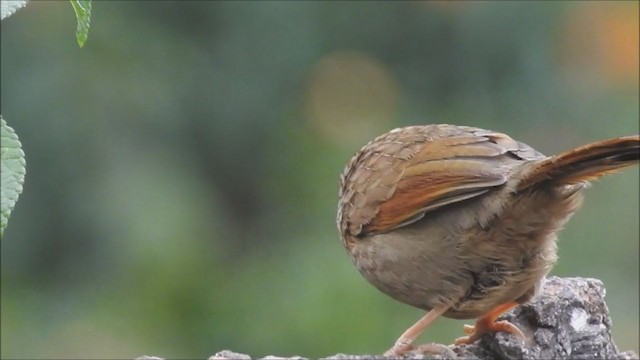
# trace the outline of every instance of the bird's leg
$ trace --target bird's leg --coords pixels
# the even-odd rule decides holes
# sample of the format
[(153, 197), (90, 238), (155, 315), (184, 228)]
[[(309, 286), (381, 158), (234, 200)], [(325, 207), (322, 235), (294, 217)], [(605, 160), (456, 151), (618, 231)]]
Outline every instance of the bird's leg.
[(470, 344), (479, 339), (484, 333), (506, 332), (517, 336), (524, 339), (524, 334), (514, 325), (507, 321), (494, 321), (505, 312), (518, 305), (516, 302), (511, 302), (496, 307), (488, 313), (476, 321), (475, 326), (465, 325), (464, 331), (467, 336), (456, 339), (455, 343), (456, 345), (465, 344)]
[[(384, 356), (392, 356), (396, 357), (413, 350), (413, 343), (418, 336), (420, 336), (427, 327), (448, 309), (448, 306), (440, 306), (432, 309), (413, 325), (409, 328), (400, 336), (392, 347), (384, 353)], [(437, 347), (437, 344), (427, 344), (419, 348), (428, 351), (429, 348), (433, 346)]]

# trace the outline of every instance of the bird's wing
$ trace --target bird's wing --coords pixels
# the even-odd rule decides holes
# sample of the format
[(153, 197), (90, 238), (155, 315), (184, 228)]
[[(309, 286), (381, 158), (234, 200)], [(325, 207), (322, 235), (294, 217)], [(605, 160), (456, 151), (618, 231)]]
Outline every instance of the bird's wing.
[(357, 158), (351, 172), (343, 180), (343, 196), (347, 196), (346, 205), (342, 209), (346, 230), (353, 236), (381, 233), (415, 222), (429, 212), (444, 206), (479, 196), (506, 182), (513, 164), (524, 160), (518, 154), (519, 150), (529, 151), (529, 147), (512, 139), (506, 135), (473, 128), (469, 128), (462, 133), (440, 137), (411, 137), (407, 139), (400, 137), (371, 147)]

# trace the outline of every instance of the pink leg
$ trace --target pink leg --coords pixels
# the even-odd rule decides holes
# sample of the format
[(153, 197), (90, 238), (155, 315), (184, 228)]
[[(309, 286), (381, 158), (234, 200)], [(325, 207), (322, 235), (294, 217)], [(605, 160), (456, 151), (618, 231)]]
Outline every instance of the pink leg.
[(424, 316), (408, 329), (398, 338), (393, 347), (388, 350), (384, 353), (384, 356), (399, 356), (412, 350), (413, 350), (413, 343), (417, 337), (421, 335), (427, 327), (448, 309), (448, 307), (439, 307), (432, 309)]

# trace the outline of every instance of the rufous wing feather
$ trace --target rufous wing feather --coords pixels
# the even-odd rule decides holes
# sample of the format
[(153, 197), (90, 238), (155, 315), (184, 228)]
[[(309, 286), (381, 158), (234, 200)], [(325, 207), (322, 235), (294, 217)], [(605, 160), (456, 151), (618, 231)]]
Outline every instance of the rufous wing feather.
[(407, 162), (391, 196), (379, 204), (376, 215), (362, 227), (364, 233), (376, 233), (388, 231), (411, 223), (423, 217), (425, 213), (446, 205), (482, 195), (494, 187), (502, 185), (507, 181), (507, 174), (500, 161), (509, 151), (517, 149), (518, 144), (502, 133), (494, 136), (463, 136), (438, 139), (424, 143), (420, 151)]

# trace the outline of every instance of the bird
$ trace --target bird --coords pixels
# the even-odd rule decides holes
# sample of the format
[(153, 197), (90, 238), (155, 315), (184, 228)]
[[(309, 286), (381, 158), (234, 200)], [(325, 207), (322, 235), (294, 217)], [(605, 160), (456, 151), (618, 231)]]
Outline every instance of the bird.
[(416, 348), (413, 343), (437, 318), (474, 319), (475, 325), (464, 325), (465, 336), (455, 340), (456, 345), (473, 343), (486, 333), (505, 332), (524, 339), (522, 331), (510, 322), (497, 320), (504, 312), (530, 301), (541, 291), (543, 280), (557, 261), (557, 234), (581, 205), (584, 193), (590, 181), (637, 164), (640, 158), (640, 137), (636, 135), (619, 137), (595, 142), (566, 151), (554, 156), (546, 156), (530, 146), (503, 133), (474, 127), (445, 124), (432, 124), (397, 128), (377, 137), (357, 151), (346, 165), (339, 181), (337, 223), (342, 243), (355, 266), (364, 278), (380, 291), (403, 303), (427, 311), (424, 316), (404, 332), (384, 355), (399, 356), (415, 351), (438, 352), (440, 344), (426, 344)]

